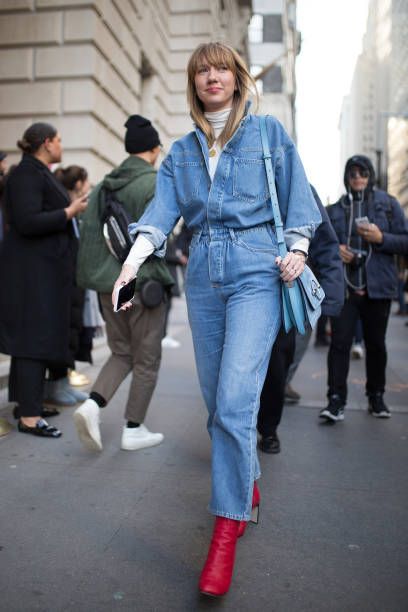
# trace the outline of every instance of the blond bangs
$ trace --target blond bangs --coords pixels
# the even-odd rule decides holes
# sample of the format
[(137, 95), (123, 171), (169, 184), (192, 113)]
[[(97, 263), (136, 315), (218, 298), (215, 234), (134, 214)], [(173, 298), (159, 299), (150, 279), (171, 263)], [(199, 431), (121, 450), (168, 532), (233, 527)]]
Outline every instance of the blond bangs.
[(190, 74), (193, 79), (199, 68), (204, 65), (209, 65), (218, 68), (224, 65), (236, 75), (236, 64), (232, 52), (227, 48), (216, 43), (208, 43), (197, 48), (190, 60), (188, 68), (189, 78)]
[(190, 108), (190, 113), (193, 120), (205, 135), (209, 146), (212, 146), (215, 140), (213, 129), (205, 117), (203, 106), (196, 93), (195, 84), (195, 77), (200, 67), (204, 65), (208, 65), (216, 67), (225, 66), (232, 72), (236, 80), (237, 89), (234, 96), (231, 112), (223, 131), (218, 139), (221, 147), (231, 138), (245, 113), (245, 103), (251, 93), (251, 84), (254, 89), (256, 98), (258, 100), (256, 85), (247, 68), (244, 61), (234, 49), (223, 43), (213, 42), (199, 45), (190, 58), (187, 69), (188, 82), (187, 89), (187, 97)]

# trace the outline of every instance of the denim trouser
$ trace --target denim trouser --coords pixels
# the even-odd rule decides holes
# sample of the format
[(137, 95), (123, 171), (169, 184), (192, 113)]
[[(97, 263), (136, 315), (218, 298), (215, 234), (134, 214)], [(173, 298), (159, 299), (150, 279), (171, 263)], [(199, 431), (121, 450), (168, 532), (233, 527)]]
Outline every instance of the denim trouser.
[(273, 343), (281, 324), (280, 287), (279, 270), (274, 261), (278, 253), (276, 238), (271, 226), (267, 224), (244, 230), (234, 230), (222, 227), (194, 235), (191, 243), (186, 282), (186, 295), (200, 385), (209, 414), (208, 429), (212, 442), (212, 495), (209, 509), (213, 514), (237, 520), (249, 520), (254, 480), (261, 476), (256, 450), (256, 427), (260, 396)]

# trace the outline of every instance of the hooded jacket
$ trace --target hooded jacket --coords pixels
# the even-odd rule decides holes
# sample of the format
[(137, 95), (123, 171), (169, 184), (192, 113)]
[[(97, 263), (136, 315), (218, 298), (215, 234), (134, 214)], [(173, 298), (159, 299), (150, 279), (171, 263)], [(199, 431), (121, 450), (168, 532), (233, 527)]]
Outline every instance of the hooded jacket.
[[(362, 247), (366, 248), (368, 253), (364, 263), (366, 288), (369, 298), (376, 299), (394, 299), (397, 295), (397, 271), (394, 254), (408, 254), (408, 224), (403, 211), (398, 201), (386, 192), (375, 187), (375, 173), (371, 161), (363, 155), (355, 155), (348, 160), (345, 167), (344, 180), (347, 192), (334, 204), (327, 208), (329, 217), (340, 243), (353, 245), (357, 235), (354, 220), (350, 224), (351, 202), (355, 200), (356, 194), (351, 193), (348, 181), (348, 173), (351, 166), (355, 165), (369, 170), (369, 179), (367, 188), (360, 199), (363, 207), (360, 213), (367, 216), (370, 222), (378, 226), (384, 236), (382, 244), (362, 243)], [(350, 266), (344, 266), (348, 271), (355, 263)], [(360, 215), (353, 214), (353, 218)]]
[[(137, 221), (145, 211), (148, 203), (154, 195), (157, 173), (151, 165), (139, 157), (131, 156), (126, 159), (97, 185), (91, 194), (88, 206), (81, 219), (80, 238), (77, 272), (77, 283), (82, 287), (92, 289), (102, 293), (110, 293), (121, 270), (121, 263), (110, 253), (102, 233), (101, 212), (104, 206), (104, 187), (114, 192), (115, 196), (122, 204), (129, 214), (132, 220)], [(156, 257), (152, 257), (141, 266), (137, 276), (136, 291), (146, 280), (153, 279), (157, 280), (169, 289), (173, 284), (173, 279), (164, 261)]]

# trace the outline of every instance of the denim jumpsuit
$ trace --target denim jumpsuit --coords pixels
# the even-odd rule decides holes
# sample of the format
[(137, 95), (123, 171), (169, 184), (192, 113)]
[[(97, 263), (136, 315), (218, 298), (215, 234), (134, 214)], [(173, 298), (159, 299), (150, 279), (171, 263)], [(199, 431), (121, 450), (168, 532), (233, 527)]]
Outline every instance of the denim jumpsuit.
[[(212, 491), (209, 509), (213, 514), (237, 520), (249, 520), (254, 480), (261, 476), (256, 449), (256, 426), (259, 400), (273, 343), (281, 324), (280, 289), (280, 273), (275, 261), (278, 251), (268, 187), (262, 153), (259, 117), (247, 113), (235, 133), (222, 150), (212, 182), (209, 173), (209, 149), (203, 133), (197, 129), (174, 143), (158, 173), (155, 195), (139, 222), (128, 227), (132, 236), (141, 233), (154, 244), (156, 256), (164, 256), (166, 237), (182, 215), (188, 227), (194, 229), (186, 277), (186, 296), (200, 386), (208, 411), (208, 429), (212, 442)], [(299, 238), (311, 238), (321, 219), (296, 149), (279, 122), (269, 115), (267, 125), (276, 185), (288, 248)]]

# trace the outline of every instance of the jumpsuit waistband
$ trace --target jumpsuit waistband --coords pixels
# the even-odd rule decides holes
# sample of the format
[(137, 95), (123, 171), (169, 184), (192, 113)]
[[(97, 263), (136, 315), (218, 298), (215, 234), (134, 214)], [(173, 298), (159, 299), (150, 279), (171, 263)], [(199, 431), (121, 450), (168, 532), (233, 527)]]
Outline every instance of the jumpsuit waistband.
[(206, 241), (217, 240), (221, 240), (228, 237), (233, 241), (241, 236), (249, 233), (265, 231), (265, 229), (269, 230), (274, 226), (274, 222), (268, 222), (246, 228), (231, 228), (224, 226), (210, 227), (206, 226), (193, 232), (194, 243), (202, 239)]

